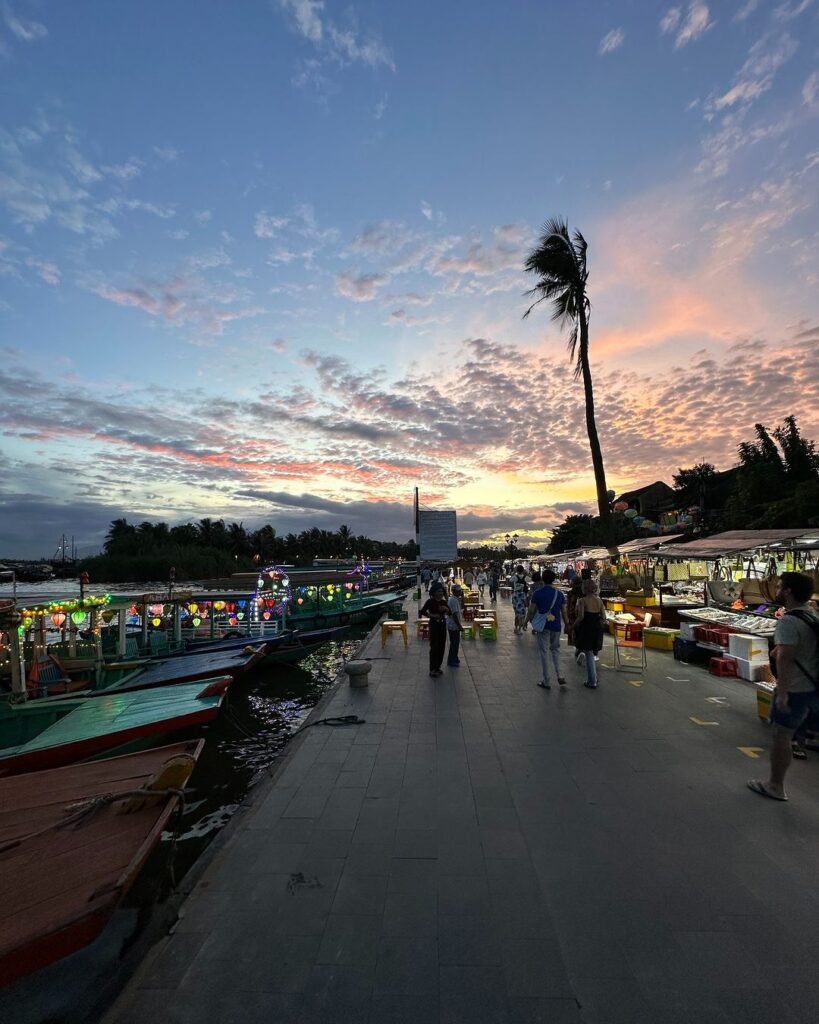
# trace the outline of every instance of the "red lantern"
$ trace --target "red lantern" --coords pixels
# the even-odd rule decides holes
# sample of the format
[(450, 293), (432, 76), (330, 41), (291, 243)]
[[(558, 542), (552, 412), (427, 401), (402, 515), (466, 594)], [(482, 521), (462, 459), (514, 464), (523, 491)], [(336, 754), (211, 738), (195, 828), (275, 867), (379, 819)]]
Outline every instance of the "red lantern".
[(235, 610), (235, 604), (231, 602), (230, 603), (226, 603), (225, 608), (228, 613), (233, 613)]
[(261, 614), (264, 620), (269, 620), (271, 617), (272, 613), (269, 611), (265, 611)]
[(51, 620), (54, 626), (58, 628), (62, 626), (65, 621), (66, 617), (64, 613), (59, 612), (52, 615)]

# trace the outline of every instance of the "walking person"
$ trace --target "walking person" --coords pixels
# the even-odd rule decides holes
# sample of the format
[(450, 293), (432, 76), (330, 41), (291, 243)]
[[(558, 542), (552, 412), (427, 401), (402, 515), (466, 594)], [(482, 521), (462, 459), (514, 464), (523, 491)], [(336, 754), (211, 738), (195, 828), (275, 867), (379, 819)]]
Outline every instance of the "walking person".
[(428, 616), (429, 620), (429, 639), (430, 643), (429, 664), (429, 676), (434, 677), (439, 677), (443, 674), (441, 668), (446, 647), (447, 637), (447, 626), (446, 619), (448, 610), (443, 583), (438, 582), (431, 583), (429, 596), (419, 613), (420, 617)]
[(452, 586), (452, 593), (447, 602), (448, 609), (447, 614), (447, 628), (449, 636), (449, 651), (447, 661), (447, 667), (459, 668), (460, 664), (459, 653), (461, 634), (464, 624), (461, 602), (463, 591), (458, 584)]
[(577, 605), (580, 600), (583, 596), (582, 581), (578, 576), (572, 582), (568, 593), (566, 596), (566, 631), (568, 644), (576, 648), (575, 658), (578, 658), (579, 652), (575, 640), (575, 621)]
[(515, 620), (514, 631), (515, 635), (521, 635), (526, 628), (529, 589), (527, 585), (523, 566), (519, 563), (512, 577), (512, 590), (511, 599)]
[(500, 571), (496, 563), (493, 563), (490, 568), (489, 574), (489, 588), (490, 600), (492, 603), (496, 603), (498, 590), (500, 582)]
[(573, 629), (578, 665), (585, 663), (587, 678), (584, 685), (589, 688), (598, 688), (597, 666), (597, 656), (603, 645), (604, 629), (606, 622), (606, 612), (605, 607), (599, 595), (599, 588), (596, 580), (588, 579), (582, 582), (582, 595), (576, 604)]
[(476, 576), (476, 581), (480, 597), (483, 599), (486, 585), (488, 581), (488, 576), (485, 568), (480, 568)]
[(555, 676), (560, 687), (566, 686), (566, 679), (561, 675), (560, 662), (560, 640), (562, 625), (565, 621), (565, 595), (553, 585), (557, 575), (551, 570), (546, 570), (542, 576), (544, 585), (535, 590), (528, 608), (527, 621), (531, 621), (537, 641), (543, 676), (538, 684), (541, 688), (550, 689), (550, 660), (554, 669)]
[(421, 570), (420, 575), (421, 582), (428, 594), (429, 591), (429, 587), (432, 576), (432, 573), (428, 565), (424, 565)]
[(776, 677), (776, 685), (771, 709), (772, 743), (770, 755), (770, 774), (767, 781), (752, 779), (746, 784), (753, 792), (780, 801), (786, 801), (785, 777), (792, 761), (792, 740), (799, 727), (812, 712), (819, 712), (819, 616), (809, 604), (813, 589), (813, 577), (797, 572), (785, 572), (781, 575), (775, 603), (785, 606), (786, 611), (776, 626), (774, 636), (775, 648), (771, 661)]

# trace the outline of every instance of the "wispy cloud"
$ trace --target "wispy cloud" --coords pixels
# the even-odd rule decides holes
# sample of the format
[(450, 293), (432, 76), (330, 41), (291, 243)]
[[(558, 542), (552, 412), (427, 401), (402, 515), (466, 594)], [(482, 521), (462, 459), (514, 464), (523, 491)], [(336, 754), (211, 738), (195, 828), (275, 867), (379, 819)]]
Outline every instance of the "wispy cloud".
[(3, 15), (5, 23), (14, 36), (23, 42), (33, 42), (43, 39), (49, 34), (45, 25), (36, 21), (26, 20), (17, 16), (8, 4), (3, 5)]
[(160, 160), (167, 162), (174, 162), (178, 160), (181, 155), (181, 150), (175, 147), (169, 146), (159, 147), (154, 145), (153, 151)]
[(803, 101), (809, 108), (815, 108), (819, 106), (819, 71), (814, 71), (806, 80), (803, 85), (801, 93)]
[(748, 0), (736, 13), (732, 19), (736, 22), (741, 22), (747, 19), (756, 11), (759, 6), (759, 0)]
[(713, 26), (708, 5), (701, 2), (690, 2), (686, 12), (679, 6), (670, 7), (660, 20), (660, 30), (662, 34), (675, 34), (674, 49), (680, 48), (697, 39)]
[(325, 60), (343, 66), (358, 63), (374, 68), (382, 66), (395, 72), (395, 64), (390, 50), (376, 34), (362, 31), (353, 16), (349, 27), (341, 27), (326, 16), (324, 0), (278, 0), (280, 8), (289, 16), (293, 29), (307, 41), (311, 43)]
[(619, 27), (609, 31), (601, 40), (599, 44), (598, 51), (600, 55), (606, 55), (616, 50), (621, 47), (625, 39), (625, 31)]
[(386, 112), (389, 98), (387, 93), (386, 92), (376, 104), (373, 115), (376, 120), (381, 120)]
[(336, 293), (357, 302), (367, 302), (374, 299), (378, 291), (388, 280), (384, 274), (368, 273), (356, 275), (351, 273), (343, 273), (336, 276)]
[(750, 104), (770, 89), (779, 70), (797, 51), (798, 45), (795, 39), (786, 32), (775, 37), (766, 35), (752, 46), (748, 57), (737, 74), (734, 86), (713, 101), (712, 108), (718, 111), (740, 104)]

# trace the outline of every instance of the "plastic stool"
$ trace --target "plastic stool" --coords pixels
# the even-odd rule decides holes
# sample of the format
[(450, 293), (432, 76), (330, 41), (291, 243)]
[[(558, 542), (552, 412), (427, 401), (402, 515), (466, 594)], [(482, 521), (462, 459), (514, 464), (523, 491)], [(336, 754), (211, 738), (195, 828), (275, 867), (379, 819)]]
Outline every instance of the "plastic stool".
[(729, 658), (714, 657), (710, 659), (709, 666), (709, 672), (714, 675), (720, 677), (737, 677), (737, 664), (736, 660)]

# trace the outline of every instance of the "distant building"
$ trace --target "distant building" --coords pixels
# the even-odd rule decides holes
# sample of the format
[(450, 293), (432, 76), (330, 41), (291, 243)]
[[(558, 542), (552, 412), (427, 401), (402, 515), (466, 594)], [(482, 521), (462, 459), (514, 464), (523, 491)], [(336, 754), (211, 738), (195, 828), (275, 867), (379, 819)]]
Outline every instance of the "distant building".
[(642, 516), (653, 521), (658, 521), (662, 515), (673, 511), (678, 507), (679, 495), (672, 487), (661, 481), (655, 482), (638, 489), (623, 493), (617, 497), (615, 501), (625, 501)]

